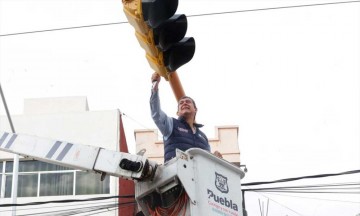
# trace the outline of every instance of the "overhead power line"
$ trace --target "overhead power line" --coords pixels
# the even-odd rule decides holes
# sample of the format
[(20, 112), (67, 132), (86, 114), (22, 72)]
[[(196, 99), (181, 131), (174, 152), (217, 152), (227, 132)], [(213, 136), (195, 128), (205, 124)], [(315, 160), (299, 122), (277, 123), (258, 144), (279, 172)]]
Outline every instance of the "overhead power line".
[(286, 206), (283, 204), (279, 202), (274, 200), (275, 199), (272, 199), (265, 195), (259, 192), (255, 191), (253, 192), (257, 193), (262, 196), (279, 205), (280, 206), (281, 206), (286, 209), (296, 214), (296, 215), (303, 216), (302, 214), (287, 206)]
[(115, 203), (111, 203), (113, 204), (101, 205), (93, 205), (85, 207), (77, 208), (66, 208), (59, 210), (44, 211), (42, 212), (39, 211), (35, 213), (18, 214), (18, 216), (36, 216), (34, 215), (41, 216), (52, 215), (52, 216), (69, 215), (82, 213), (91, 211), (98, 210), (106, 208), (111, 208), (119, 206)]
[[(272, 190), (276, 189), (277, 190), (297, 190), (301, 191), (320, 190), (337, 190), (342, 189), (347, 190), (360, 189), (360, 182), (356, 183), (350, 183), (336, 184), (332, 184), (312, 185), (293, 186), (277, 187), (267, 187), (243, 189), (243, 191), (255, 191)], [(348, 187), (350, 186), (352, 186), (354, 187)], [(358, 187), (355, 187), (353, 186), (357, 186)]]
[(42, 33), (46, 32), (59, 31), (67, 30), (78, 29), (85, 28), (98, 27), (102, 26), (117, 25), (127, 23), (129, 22), (114, 22), (116, 23), (112, 23), (96, 24), (80, 26), (69, 27), (59, 28), (51, 29), (39, 30), (24, 32), (13, 33), (5, 34), (0, 35), (0, 37), (11, 36), (27, 34)]
[(249, 192), (254, 191), (268, 192), (285, 193), (300, 193), (323, 194), (359, 194), (359, 191), (348, 192), (346, 191), (308, 191), (290, 190), (248, 190)]
[(189, 17), (208, 16), (213, 15), (220, 15), (236, 13), (250, 12), (265, 11), (270, 10), (289, 9), (293, 8), (310, 7), (320, 6), (333, 5), (342, 4), (355, 3), (359, 3), (360, 1), (347, 1), (343, 2), (330, 2), (326, 3), (308, 4), (302, 5), (284, 6), (277, 7), (263, 8), (255, 9), (241, 10), (222, 12), (206, 13), (202, 14), (192, 15), (186, 16)]
[(269, 184), (286, 182), (298, 180), (305, 179), (317, 178), (321, 178), (333, 176), (347, 175), (352, 174), (360, 173), (360, 170), (352, 170), (350, 171), (343, 172), (339, 173), (323, 174), (307, 176), (305, 176), (290, 178), (283, 179), (271, 181), (257, 182), (244, 183), (241, 185), (246, 186), (251, 186), (256, 185)]
[[(96, 212), (93, 214), (97, 214), (100, 213), (99, 211), (103, 212), (110, 211), (120, 208), (120, 209), (131, 205), (132, 206), (136, 204), (135, 202), (126, 202), (128, 203), (124, 203), (118, 204), (120, 203), (115, 203), (104, 205), (94, 205), (85, 207), (77, 208), (65, 208), (60, 210), (52, 211), (46, 211), (33, 213), (25, 214), (19, 214), (19, 216), (30, 216), (34, 215), (41, 216), (63, 216), (76, 215), (80, 214), (82, 215), (85, 213)], [(91, 214), (85, 214), (88, 215), (93, 215)]]
[[(273, 181), (255, 182), (246, 183), (240, 184), (247, 189), (242, 189), (243, 194), (243, 198), (245, 201), (244, 192), (254, 192), (259, 194), (282, 206), (299, 215), (301, 215), (300, 213), (295, 211), (284, 205), (264, 195), (263, 193), (270, 193), (274, 192), (281, 193), (309, 193), (326, 194), (330, 193), (337, 194), (359, 194), (359, 191), (319, 191), (321, 190), (328, 190), (329, 188), (334, 190), (339, 189), (343, 189), (341, 190), (348, 189), (352, 190), (355, 189), (350, 187), (345, 189), (343, 186), (347, 186), (360, 185), (360, 182), (349, 182), (343, 183), (323, 184), (309, 185), (293, 186), (283, 187), (261, 188), (249, 188), (249, 186), (278, 183), (288, 182), (298, 180), (305, 179), (322, 178), (326, 177), (346, 175), (360, 173), (360, 170), (345, 171), (347, 172), (325, 174), (321, 174), (308, 176), (304, 176), (292, 178), (281, 179)], [(317, 189), (318, 191), (312, 191)], [(338, 188), (341, 187), (343, 188)]]
[[(45, 211), (49, 209), (51, 210), (55, 207), (53, 205), (49, 206), (37, 205), (39, 206), (24, 207), (16, 209), (16, 211), (20, 216), (20, 213), (25, 212), (35, 212), (41, 210)], [(77, 203), (71, 204), (67, 203), (63, 203), (63, 205), (56, 205), (56, 208), (60, 208), (58, 209), (64, 208), (69, 209), (74, 207), (74, 206), (78, 208), (83, 208), (89, 205), (89, 202), (85, 202), (81, 203)], [(108, 200), (110, 201), (104, 200), (106, 201), (98, 201), (97, 200), (96, 205), (103, 205), (114, 204), (114, 200)], [(10, 212), (13, 210), (9, 209), (7, 210), (1, 210), (0, 213), (1, 216), (3, 212), (4, 213)], [(118, 203), (122, 205), (124, 204), (122, 203)], [(34, 213), (34, 215), (38, 215), (36, 214)]]
[(18, 204), (0, 204), (0, 207), (19, 206), (23, 206), (36, 205), (54, 203), (62, 203), (79, 202), (94, 201), (110, 199), (117, 198), (133, 198), (136, 196), (132, 195), (126, 195), (124, 196), (115, 196), (101, 197), (97, 197), (85, 199), (76, 199), (60, 200), (56, 200), (40, 202), (34, 202)]
[[(323, 3), (311, 4), (300, 5), (286, 6), (275, 7), (265, 8), (252, 9), (242, 10), (238, 10), (221, 12), (217, 12), (207, 13), (201, 14), (187, 15), (187, 17), (195, 17), (208, 16), (221, 15), (237, 13), (252, 12), (262, 11), (273, 10), (288, 9), (295, 8), (310, 7), (321, 6), (334, 5), (343, 4), (356, 3), (360, 3), (360, 1), (356, 1), (352, 1), (334, 2)], [(11, 33), (5, 34), (1, 34), (0, 37), (4, 37), (20, 35), (29, 34), (40, 33), (56, 31), (72, 30), (75, 29), (88, 28), (106, 26), (123, 24), (128, 23), (127, 21), (123, 21), (121, 22), (117, 22), (100, 24), (96, 24), (80, 26), (69, 27), (59, 28), (40, 30), (31, 31), (23, 32)]]
[[(97, 202), (90, 205), (89, 203), (83, 204), (88, 206), (86, 206), (75, 208), (69, 208), (69, 205), (59, 206), (44, 207), (29, 209), (18, 209), (17, 212), (21, 211), (26, 213), (24, 215), (20, 213), (16, 215), (23, 216), (35, 216), (33, 215), (42, 216), (66, 216), (73, 215), (82, 214), (90, 212), (94, 212), (105, 209), (109, 210), (110, 208), (121, 209), (129, 206), (133, 206), (137, 204), (134, 200), (129, 202), (124, 202), (120, 203), (108, 202), (104, 204), (102, 203)], [(8, 210), (6, 211), (1, 211), (4, 212), (10, 212), (13, 210)], [(30, 209), (32, 213), (27, 213), (25, 212), (29, 212)], [(49, 208), (52, 209), (57, 209), (55, 210), (49, 210)]]
[(289, 197), (305, 199), (319, 200), (322, 201), (339, 202), (348, 203), (359, 204), (360, 202), (358, 201), (343, 200), (329, 199), (322, 198), (308, 197), (300, 196), (285, 194), (281, 194), (270, 192), (263, 192), (261, 193), (266, 193), (270, 195), (275, 195)]
[[(145, 126), (145, 125), (140, 122), (136, 120), (132, 117), (122, 112), (121, 114), (129, 119), (139, 125), (145, 129), (149, 130), (153, 130), (151, 129), (150, 128)], [(161, 137), (159, 133), (158, 134), (158, 130), (154, 130), (154, 131), (153, 133), (158, 137), (156, 138), (161, 139)]]

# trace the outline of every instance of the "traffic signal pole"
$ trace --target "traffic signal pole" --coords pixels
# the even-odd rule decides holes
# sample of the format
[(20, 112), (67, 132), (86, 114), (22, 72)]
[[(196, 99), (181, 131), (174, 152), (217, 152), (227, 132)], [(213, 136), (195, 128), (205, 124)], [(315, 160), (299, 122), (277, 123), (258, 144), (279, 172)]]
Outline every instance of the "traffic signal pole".
[(178, 75), (176, 71), (169, 73), (168, 77), (168, 81), (173, 91), (175, 97), (178, 102), (184, 95), (185, 97), (185, 93), (184, 91)]

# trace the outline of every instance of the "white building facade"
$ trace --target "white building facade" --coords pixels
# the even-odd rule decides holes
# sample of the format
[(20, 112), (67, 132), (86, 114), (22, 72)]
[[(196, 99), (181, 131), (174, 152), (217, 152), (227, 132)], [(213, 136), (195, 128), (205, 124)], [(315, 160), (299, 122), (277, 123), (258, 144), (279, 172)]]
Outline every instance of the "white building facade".
[[(107, 176), (102, 182), (99, 174), (85, 172), (47, 163), (20, 157), (19, 166), (17, 196), (16, 200), (18, 204), (37, 202), (64, 201), (64, 203), (53, 203), (37, 205), (16, 206), (16, 215), (27, 215), (31, 214), (42, 215), (88, 215), (92, 214), (101, 215), (118, 215), (118, 199), (114, 198), (94, 201), (66, 202), (73, 199), (82, 200), (92, 198), (118, 196), (118, 178)], [(119, 147), (120, 110), (98, 111), (89, 111), (86, 97), (67, 97), (61, 98), (27, 99), (24, 103), (24, 114), (11, 117), (16, 132), (46, 138), (102, 147), (117, 152)], [(14, 155), (0, 151), (0, 205), (12, 203), (12, 183), (14, 159)], [(11, 132), (10, 125), (6, 116), (0, 116), (0, 130)], [(14, 209), (10, 207), (0, 207), (0, 215), (11, 215)]]

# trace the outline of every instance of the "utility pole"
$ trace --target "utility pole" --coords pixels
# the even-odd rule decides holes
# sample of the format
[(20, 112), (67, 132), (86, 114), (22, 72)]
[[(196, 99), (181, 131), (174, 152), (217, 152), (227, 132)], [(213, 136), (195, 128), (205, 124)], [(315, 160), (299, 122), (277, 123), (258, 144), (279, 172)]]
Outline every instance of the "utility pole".
[[(18, 174), (19, 160), (19, 156), (18, 154), (14, 154), (13, 170), (12, 181), (12, 191), (11, 195), (12, 199), (12, 204), (16, 204), (17, 202), (17, 198), (18, 180)], [(0, 92), (1, 96), (4, 106), (6, 113), (11, 129), (12, 133), (15, 133), (15, 131), (11, 118), (6, 102), (5, 97), (0, 84)], [(16, 205), (12, 206), (12, 215), (15, 216), (16, 216)]]

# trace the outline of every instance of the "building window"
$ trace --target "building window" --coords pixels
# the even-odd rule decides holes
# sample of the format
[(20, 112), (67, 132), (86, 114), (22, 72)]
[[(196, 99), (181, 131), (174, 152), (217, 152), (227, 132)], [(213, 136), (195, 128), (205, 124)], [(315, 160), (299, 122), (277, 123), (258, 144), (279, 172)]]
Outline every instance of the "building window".
[[(30, 197), (37, 196), (37, 189), (38, 181), (37, 183), (38, 176), (35, 174), (28, 174), (20, 175), (19, 173), (18, 178), (18, 197)], [(12, 175), (5, 175), (6, 179), (5, 180), (5, 196), (6, 198), (11, 197), (12, 181)]]
[(40, 189), (40, 196), (54, 196), (73, 195), (73, 190), (74, 174), (72, 173), (47, 173), (45, 174), (41, 174), (40, 180), (41, 184)]
[[(99, 180), (99, 175), (98, 175), (94, 173), (89, 173), (81, 171), (76, 171), (76, 190), (75, 195), (97, 194), (105, 194), (109, 193), (110, 189), (109, 188), (109, 184), (103, 184), (103, 182)], [(109, 176), (107, 175), (104, 180), (104, 182), (109, 182)]]
[[(19, 161), (18, 188), (18, 197), (56, 196), (77, 195), (102, 194), (110, 194), (110, 180), (107, 176), (104, 181), (100, 181), (100, 174), (90, 173), (77, 170), (57, 165), (31, 160), (33, 161)], [(0, 164), (0, 186), (2, 181), (5, 183), (2, 188), (6, 191), (1, 193), (3, 197), (7, 198), (11, 197), (12, 183), (12, 177), (13, 161), (2, 161)]]

